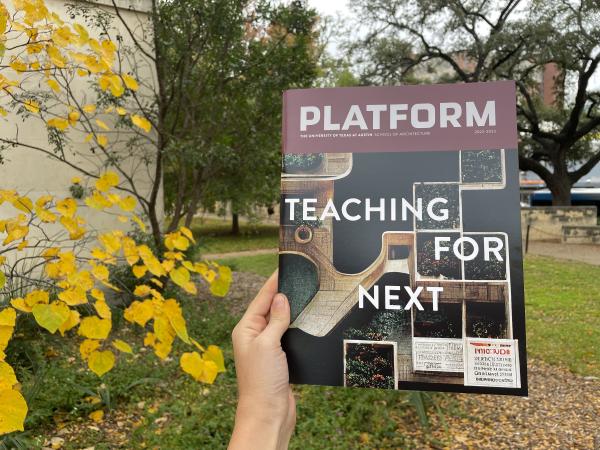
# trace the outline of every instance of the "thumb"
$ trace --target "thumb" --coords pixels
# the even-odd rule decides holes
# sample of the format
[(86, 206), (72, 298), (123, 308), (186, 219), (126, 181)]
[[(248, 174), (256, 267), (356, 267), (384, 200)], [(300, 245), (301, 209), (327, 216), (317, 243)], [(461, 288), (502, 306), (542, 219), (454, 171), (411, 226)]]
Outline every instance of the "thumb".
[(289, 326), (290, 322), (290, 308), (288, 300), (284, 294), (277, 293), (274, 298), (270, 308), (270, 314), (269, 321), (263, 333), (267, 338), (279, 341)]

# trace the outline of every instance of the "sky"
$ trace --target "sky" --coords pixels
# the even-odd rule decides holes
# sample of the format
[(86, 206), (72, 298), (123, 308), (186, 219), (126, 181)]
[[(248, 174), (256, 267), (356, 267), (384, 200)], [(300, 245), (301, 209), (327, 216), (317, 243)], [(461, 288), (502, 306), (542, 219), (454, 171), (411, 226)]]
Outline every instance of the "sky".
[(335, 16), (337, 12), (340, 12), (342, 16), (347, 15), (348, 8), (347, 4), (349, 0), (308, 0), (309, 5), (314, 8), (322, 14)]

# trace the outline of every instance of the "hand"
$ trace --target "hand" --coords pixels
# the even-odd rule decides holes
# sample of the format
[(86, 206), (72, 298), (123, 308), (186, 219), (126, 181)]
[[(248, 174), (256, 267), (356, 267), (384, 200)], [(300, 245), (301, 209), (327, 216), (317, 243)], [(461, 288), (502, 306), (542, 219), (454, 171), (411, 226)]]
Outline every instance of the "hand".
[(232, 336), (236, 371), (238, 382), (238, 402), (234, 429), (229, 446), (230, 450), (246, 449), (251, 450), (287, 449), (295, 425), (296, 415), (295, 400), (290, 387), (287, 360), (280, 341), (290, 322), (290, 307), (287, 299), (283, 294), (277, 293), (277, 270), (269, 279), (249, 306), (246, 312), (233, 331)]

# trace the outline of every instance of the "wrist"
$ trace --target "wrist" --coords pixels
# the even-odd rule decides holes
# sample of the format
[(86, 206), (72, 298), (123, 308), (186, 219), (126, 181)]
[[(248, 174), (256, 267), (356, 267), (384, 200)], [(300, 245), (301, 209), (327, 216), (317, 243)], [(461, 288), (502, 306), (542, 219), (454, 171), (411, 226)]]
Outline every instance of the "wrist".
[(280, 414), (273, 411), (270, 412), (262, 406), (258, 406), (257, 403), (251, 403), (249, 399), (240, 399), (236, 410), (235, 423), (229, 450), (246, 449), (277, 450), (280, 448), (284, 426), (284, 422)]
[(283, 404), (278, 404), (278, 402), (272, 399), (266, 401), (263, 399), (258, 399), (251, 396), (239, 396), (236, 412), (236, 424), (238, 421), (245, 422), (250, 422), (263, 425), (273, 429), (282, 427), (285, 421), (285, 416), (287, 412), (287, 405)]

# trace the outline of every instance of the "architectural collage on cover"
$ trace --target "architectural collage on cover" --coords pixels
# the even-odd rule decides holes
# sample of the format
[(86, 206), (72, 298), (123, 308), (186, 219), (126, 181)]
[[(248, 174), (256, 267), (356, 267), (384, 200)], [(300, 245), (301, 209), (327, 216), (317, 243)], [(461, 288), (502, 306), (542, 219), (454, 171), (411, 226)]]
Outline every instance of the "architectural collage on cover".
[[(289, 297), (292, 310), (292, 326), (312, 336), (326, 338), (336, 332), (341, 334), (339, 345), (343, 345), (343, 385), (397, 389), (405, 382), (417, 382), (516, 388), (520, 387), (518, 347), (513, 339), (508, 239), (506, 234), (463, 229), (463, 193), (474, 190), (497, 190), (506, 187), (505, 149), (451, 151), (458, 159), (458, 173), (449, 177), (455, 181), (414, 181), (411, 193), (399, 192), (390, 195), (412, 198), (414, 207), (419, 197), (425, 206), (433, 198), (447, 198), (447, 219), (434, 221), (424, 214), (421, 220), (409, 219), (408, 231), (384, 231), (381, 235), (381, 251), (365, 270), (358, 273), (342, 273), (334, 266), (334, 219), (305, 220), (298, 208), (291, 217), (285, 198), (315, 198), (317, 215), (334, 196), (336, 184), (352, 173), (355, 162), (352, 153), (288, 154), (283, 159), (281, 229), (280, 234), (281, 288)], [(382, 308), (371, 311), (368, 322), (355, 326), (347, 319), (356, 312), (360, 289), (368, 290), (372, 297), (374, 286), (396, 283), (399, 279), (419, 294), (422, 310), (414, 305), (408, 309), (387, 310)], [(445, 246), (469, 257), (459, 258), (452, 250), (435, 256), (435, 236), (443, 236)], [(490, 354), (501, 356), (495, 360), (478, 356)], [(493, 245), (486, 242), (489, 237), (496, 238)]]

